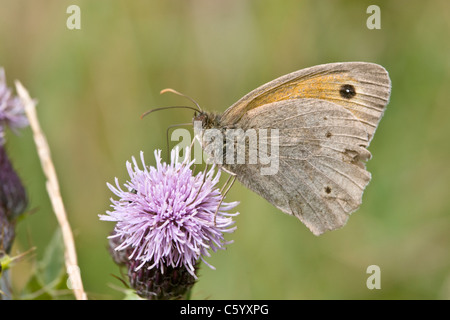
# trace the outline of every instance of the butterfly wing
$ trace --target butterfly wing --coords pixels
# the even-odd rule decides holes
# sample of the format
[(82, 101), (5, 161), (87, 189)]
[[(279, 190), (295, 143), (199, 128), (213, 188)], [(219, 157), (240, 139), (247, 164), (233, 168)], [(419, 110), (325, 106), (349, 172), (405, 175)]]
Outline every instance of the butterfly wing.
[(320, 65), (304, 69), (285, 75), (257, 88), (246, 95), (225, 111), (222, 117), (223, 125), (235, 126), (248, 111), (269, 103), (302, 98), (308, 98), (325, 100), (345, 108), (355, 116), (365, 128), (371, 140), (381, 118), (390, 96), (391, 84), (387, 71), (380, 65), (362, 62), (345, 62)]
[[(364, 162), (371, 156), (367, 148), (370, 138), (365, 126), (351, 111), (332, 102), (316, 99), (290, 99), (266, 104), (248, 111), (239, 119), (239, 127), (245, 131), (249, 129), (268, 129), (270, 138), (272, 129), (278, 129), (278, 139), (269, 139), (265, 142), (259, 139), (259, 145), (246, 145), (250, 152), (254, 151), (260, 156), (259, 149), (266, 147), (269, 153), (278, 152), (278, 170), (273, 175), (261, 175), (261, 168), (265, 166), (259, 161), (255, 164), (232, 164), (224, 165), (227, 169), (235, 173), (242, 184), (260, 195), (284, 212), (298, 217), (316, 236), (328, 230), (339, 228), (345, 224), (350, 213), (360, 207), (363, 192), (370, 179), (370, 173), (366, 171)], [(264, 147), (261, 143), (268, 143)]]

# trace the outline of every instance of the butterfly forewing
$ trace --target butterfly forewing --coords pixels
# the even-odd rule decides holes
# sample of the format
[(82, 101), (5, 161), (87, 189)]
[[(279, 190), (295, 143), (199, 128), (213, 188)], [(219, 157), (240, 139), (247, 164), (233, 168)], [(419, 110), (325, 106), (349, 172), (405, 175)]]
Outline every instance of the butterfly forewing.
[(268, 103), (285, 100), (303, 98), (312, 98), (330, 101), (344, 107), (353, 113), (366, 128), (370, 141), (382, 116), (389, 99), (391, 84), (387, 71), (380, 65), (362, 62), (346, 62), (320, 65), (304, 69), (282, 76), (250, 92), (225, 111), (222, 117), (224, 125), (237, 123), (247, 111), (259, 107)]

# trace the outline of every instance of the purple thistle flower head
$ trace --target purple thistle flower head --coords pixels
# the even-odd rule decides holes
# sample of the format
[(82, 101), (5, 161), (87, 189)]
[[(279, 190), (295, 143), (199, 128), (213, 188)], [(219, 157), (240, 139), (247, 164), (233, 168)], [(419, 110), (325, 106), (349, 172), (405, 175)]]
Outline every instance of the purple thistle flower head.
[[(14, 169), (3, 145), (0, 143), (0, 213), (5, 214), (8, 219), (12, 222), (21, 214), (25, 211), (28, 201), (24, 186), (23, 186), (20, 178)], [(2, 235), (0, 232), (0, 238)]]
[[(234, 232), (232, 217), (239, 213), (230, 214), (226, 212), (237, 206), (238, 202), (228, 203), (222, 202), (222, 196), (216, 185), (219, 181), (220, 171), (216, 174), (214, 167), (209, 170), (194, 175), (191, 169), (193, 162), (184, 161), (179, 163), (178, 150), (172, 150), (170, 164), (161, 163), (161, 151), (155, 151), (156, 167), (147, 166), (141, 151), (142, 170), (134, 158), (126, 164), (130, 178), (124, 185), (125, 190), (120, 187), (117, 177), (115, 181), (115, 186), (107, 184), (111, 191), (118, 196), (118, 200), (111, 199), (113, 211), (106, 211), (107, 215), (100, 215), (100, 220), (117, 222), (113, 234), (110, 238), (119, 237), (118, 245), (114, 250), (125, 250), (131, 253), (128, 258), (132, 261), (136, 271), (143, 267), (150, 269), (157, 268), (162, 272), (168, 267), (175, 268), (184, 267), (195, 278), (195, 267), (200, 258), (212, 268), (202, 257), (210, 256), (209, 250), (216, 251), (220, 249), (224, 249), (226, 244), (231, 243), (224, 240), (224, 233)], [(217, 210), (217, 216), (214, 224), (214, 216)]]
[(24, 112), (24, 107), (19, 97), (12, 95), (11, 89), (7, 87), (5, 73), (3, 68), (0, 68), (0, 144), (4, 144), (4, 131), (6, 126), (9, 126), (13, 131), (17, 132), (17, 129), (24, 127), (28, 125), (28, 121)]
[(6, 82), (4, 69), (0, 67), (0, 252), (4, 251), (8, 254), (14, 240), (16, 219), (25, 211), (27, 204), (27, 198), (25, 190), (19, 177), (14, 169), (5, 149), (5, 142), (4, 135), (6, 126), (9, 126), (14, 131), (29, 124), (25, 114), (25, 110), (23, 105), (19, 98), (12, 95), (11, 90), (7, 87)]
[[(0, 208), (0, 259), (4, 253), (9, 253), (11, 249), (15, 236), (15, 221), (10, 221), (7, 216), (4, 212), (4, 210), (1, 205)], [(1, 297), (1, 291), (0, 293), (0, 299)], [(1, 270), (1, 266), (0, 264), (0, 268)], [(0, 273), (1, 275), (1, 271), (0, 269)]]

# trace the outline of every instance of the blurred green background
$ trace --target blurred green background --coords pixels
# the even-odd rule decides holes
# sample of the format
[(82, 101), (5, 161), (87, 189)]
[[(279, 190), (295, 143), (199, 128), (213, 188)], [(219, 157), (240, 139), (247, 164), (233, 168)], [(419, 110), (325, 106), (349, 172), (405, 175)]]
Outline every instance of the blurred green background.
[[(116, 177), (123, 183), (127, 178), (125, 162), (143, 150), (148, 161), (154, 164), (153, 149), (165, 147), (167, 126), (192, 121), (191, 110), (165, 110), (141, 120), (139, 116), (149, 108), (189, 103), (176, 95), (158, 95), (161, 89), (170, 87), (192, 96), (206, 110), (222, 111), (252, 89), (281, 75), (317, 64), (341, 61), (363, 61), (379, 63), (389, 71), (392, 82), (392, 96), (385, 115), (369, 148), (374, 157), (367, 164), (374, 178), (366, 190), (361, 208), (353, 214), (344, 228), (316, 237), (295, 218), (281, 213), (260, 197), (236, 183), (227, 197), (228, 201), (240, 201), (236, 232), (227, 236), (235, 242), (206, 260), (218, 270), (202, 265), (199, 279), (191, 295), (195, 299), (450, 299), (450, 119), (450, 1), (316, 1), (218, 0), (164, 1), (0, 0), (0, 63), (5, 69), (9, 87), (18, 78), (39, 102), (37, 109), (42, 127), (49, 141), (67, 211), (74, 233), (84, 286), (91, 299), (122, 299), (121, 283), (110, 274), (121, 274), (108, 254), (106, 237), (113, 228), (113, 223), (99, 221), (98, 215), (109, 209), (109, 198), (113, 195), (105, 185)], [(19, 137), (8, 131), (7, 150), (28, 191), (31, 209), (37, 210), (18, 224), (14, 254), (36, 245), (36, 260), (41, 259), (57, 225), (45, 188), (45, 182), (31, 133), (28, 127)], [(25, 259), (12, 270), (14, 288), (19, 293), (29, 276), (32, 261)], [(381, 7), (381, 30), (368, 30), (366, 8), (373, 3)], [(68, 30), (66, 8), (74, 3), (81, 8), (81, 30)], [(378, 265), (381, 269), (381, 290), (369, 290), (366, 286), (368, 265)]]

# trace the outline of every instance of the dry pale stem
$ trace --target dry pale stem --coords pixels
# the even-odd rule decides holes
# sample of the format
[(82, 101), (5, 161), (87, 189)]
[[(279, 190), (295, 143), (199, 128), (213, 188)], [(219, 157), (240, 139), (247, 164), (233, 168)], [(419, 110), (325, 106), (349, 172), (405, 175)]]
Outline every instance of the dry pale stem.
[(47, 141), (41, 129), (36, 113), (35, 102), (30, 98), (29, 94), (19, 81), (16, 81), (16, 89), (20, 98), (25, 106), (25, 110), (33, 132), (34, 138), (38, 153), (44, 173), (47, 179), (46, 185), (49, 196), (56, 216), (62, 231), (63, 239), (65, 247), (65, 261), (66, 269), (70, 277), (72, 286), (76, 299), (81, 300), (86, 300), (87, 296), (84, 290), (78, 266), (74, 240), (72, 232), (66, 213), (60, 191), (56, 172), (51, 158), (50, 151)]

